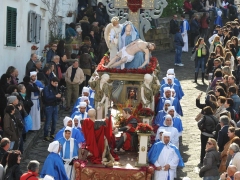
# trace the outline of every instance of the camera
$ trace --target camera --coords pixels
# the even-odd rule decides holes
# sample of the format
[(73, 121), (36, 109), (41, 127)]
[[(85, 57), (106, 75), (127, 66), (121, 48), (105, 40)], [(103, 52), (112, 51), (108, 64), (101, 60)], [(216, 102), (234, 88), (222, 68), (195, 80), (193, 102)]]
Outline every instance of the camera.
[(65, 92), (67, 88), (63, 85), (59, 87), (59, 92), (63, 97), (63, 95)]

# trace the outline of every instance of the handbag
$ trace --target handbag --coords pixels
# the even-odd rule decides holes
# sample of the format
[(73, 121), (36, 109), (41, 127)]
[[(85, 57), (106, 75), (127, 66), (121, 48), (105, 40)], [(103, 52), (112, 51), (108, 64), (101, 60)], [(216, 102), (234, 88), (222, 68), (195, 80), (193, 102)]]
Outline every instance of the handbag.
[(196, 52), (195, 50), (190, 59), (191, 61), (195, 61), (196, 56)]
[(24, 121), (25, 127), (24, 125), (25, 131), (25, 132), (29, 132), (27, 131), (32, 130), (32, 119), (30, 115), (28, 115), (24, 117)]
[(202, 119), (203, 115), (201, 112), (195, 117), (195, 119), (197, 122)]

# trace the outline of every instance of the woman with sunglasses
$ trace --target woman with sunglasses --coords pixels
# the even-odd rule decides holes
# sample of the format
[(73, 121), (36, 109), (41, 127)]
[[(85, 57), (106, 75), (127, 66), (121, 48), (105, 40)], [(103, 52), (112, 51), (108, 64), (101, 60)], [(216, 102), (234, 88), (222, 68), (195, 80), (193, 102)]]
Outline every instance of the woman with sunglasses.
[(206, 154), (203, 161), (203, 165), (200, 170), (199, 175), (199, 176), (203, 178), (203, 180), (217, 180), (219, 179), (219, 175), (218, 168), (217, 166), (220, 160), (220, 153), (218, 152), (218, 148), (216, 140), (212, 138), (208, 138), (206, 145), (205, 152), (206, 150)]

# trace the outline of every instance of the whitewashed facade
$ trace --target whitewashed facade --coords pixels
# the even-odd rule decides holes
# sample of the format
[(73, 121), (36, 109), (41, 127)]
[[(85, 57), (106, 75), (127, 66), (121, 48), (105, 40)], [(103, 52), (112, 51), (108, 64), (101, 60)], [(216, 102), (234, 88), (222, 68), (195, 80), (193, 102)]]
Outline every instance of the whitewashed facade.
[[(26, 63), (30, 58), (32, 45), (39, 47), (36, 53), (41, 56), (45, 45), (49, 43), (49, 28), (48, 23), (51, 18), (51, 14), (48, 9), (48, 7), (41, 1), (50, 1), (50, 9), (55, 1), (59, 2), (58, 3), (57, 10), (57, 17), (61, 20), (58, 25), (62, 30), (62, 34), (65, 35), (65, 25), (71, 23), (76, 19), (76, 15), (78, 3), (78, 0), (1, 0), (0, 22), (1, 26), (0, 31), (0, 75), (6, 72), (7, 66), (13, 66), (17, 68), (19, 72), (19, 78), (21, 82), (24, 76)], [(38, 23), (40, 23), (38, 26), (39, 31), (38, 38), (38, 43), (35, 42), (37, 41), (29, 42), (28, 32), (29, 28), (28, 18), (29, 11), (35, 12), (38, 16)], [(7, 35), (7, 32), (12, 28), (9, 24), (9, 13), (9, 9), (17, 13), (16, 20), (16, 37), (15, 44), (8, 43), (11, 36)], [(72, 17), (66, 17), (69, 11), (75, 12)]]

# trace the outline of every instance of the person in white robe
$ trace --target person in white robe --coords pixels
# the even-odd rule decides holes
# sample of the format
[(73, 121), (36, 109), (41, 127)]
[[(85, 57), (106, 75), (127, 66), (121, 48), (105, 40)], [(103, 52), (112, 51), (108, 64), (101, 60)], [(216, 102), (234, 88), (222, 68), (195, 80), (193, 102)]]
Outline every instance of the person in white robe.
[(183, 127), (182, 124), (182, 120), (181, 120), (179, 115), (177, 113), (174, 106), (169, 106), (168, 109), (167, 113), (170, 115), (171, 115), (173, 123), (173, 127), (174, 127), (178, 130), (179, 134), (179, 136), (182, 136)]
[(64, 167), (66, 171), (67, 175), (69, 179), (70, 180), (75, 180), (75, 169), (73, 166), (73, 161), (78, 158), (78, 145), (77, 141), (73, 138), (71, 138), (72, 128), (70, 127), (66, 127), (64, 131), (63, 137), (58, 140), (62, 147), (60, 153), (60, 157), (63, 159), (64, 163)]
[[(167, 132), (171, 132), (171, 143), (173, 143), (178, 149), (179, 145), (179, 135), (178, 130), (174, 127), (173, 126), (172, 116), (168, 114), (168, 115), (165, 116), (165, 119), (163, 123), (163, 126), (160, 126), (158, 129), (156, 134), (158, 135), (160, 133), (161, 129), (163, 129)], [(159, 138), (159, 136), (157, 136), (156, 135), (155, 140), (158, 140)]]
[(148, 158), (150, 163), (154, 164), (155, 166), (154, 180), (174, 180), (175, 176), (175, 173), (178, 166), (182, 167), (185, 165), (184, 164), (179, 151), (177, 147), (172, 144), (170, 140), (172, 136), (170, 132), (169, 132), (164, 131), (162, 135), (162, 141), (160, 141), (154, 144), (148, 153)]
[(185, 15), (181, 15), (181, 18), (182, 22), (180, 28), (181, 28), (181, 32), (184, 44), (183, 48), (182, 46), (182, 51), (184, 52), (188, 52), (188, 30), (190, 30), (190, 27), (188, 22), (185, 18)]
[(30, 73), (30, 77), (31, 83), (30, 81), (31, 89), (30, 87), (31, 95), (31, 99), (33, 103), (33, 106), (31, 108), (30, 115), (32, 118), (32, 130), (39, 130), (41, 126), (40, 107), (40, 103), (39, 98), (40, 92), (42, 89), (43, 88), (39, 88), (36, 83), (37, 77), (37, 72), (35, 71), (31, 72)]

